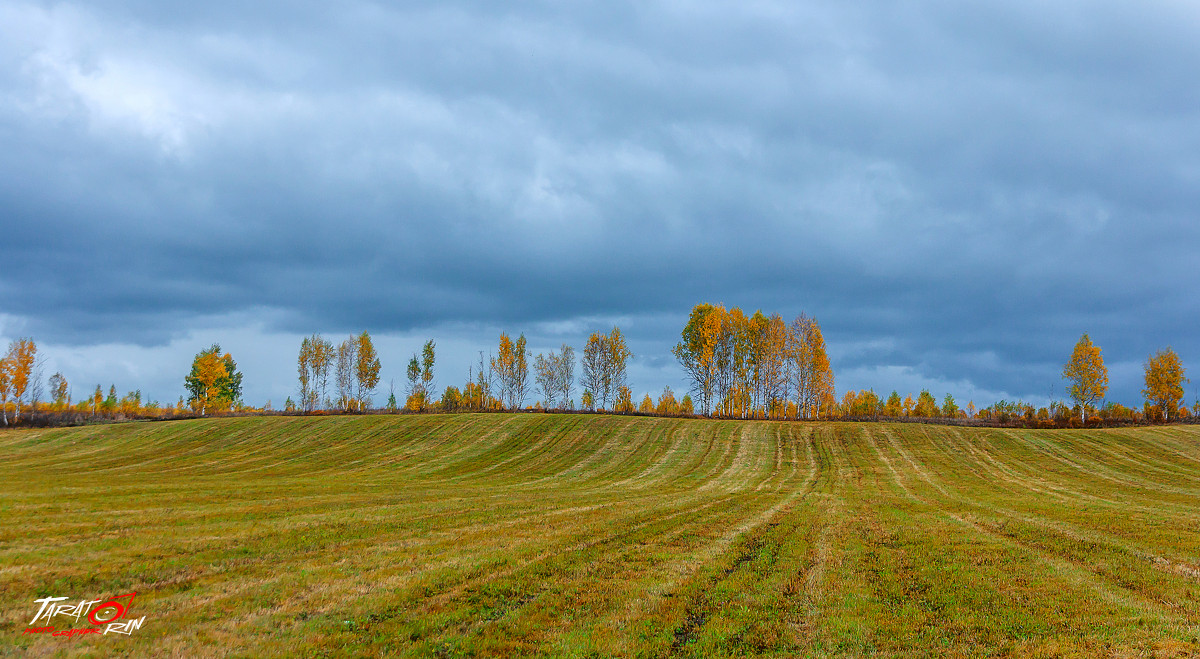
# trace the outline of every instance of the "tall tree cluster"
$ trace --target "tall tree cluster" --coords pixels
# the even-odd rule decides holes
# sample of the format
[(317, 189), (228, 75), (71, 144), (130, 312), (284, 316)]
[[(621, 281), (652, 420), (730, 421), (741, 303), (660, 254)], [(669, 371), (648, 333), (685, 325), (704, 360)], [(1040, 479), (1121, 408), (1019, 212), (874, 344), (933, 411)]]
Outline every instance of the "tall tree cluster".
[(299, 397), (301, 411), (310, 412), (319, 408), (325, 400), (330, 367), (335, 355), (333, 343), (321, 337), (318, 332), (302, 340), (298, 357)]
[[(332, 342), (316, 333), (302, 340), (297, 360), (299, 409), (307, 413), (322, 408), (334, 407), (346, 411), (368, 409), (378, 383), (381, 365), (369, 334), (365, 331), (356, 336), (350, 336), (335, 347)], [(327, 395), (331, 369), (333, 373), (336, 398), (332, 399)]]
[(768, 317), (758, 311), (747, 317), (740, 308), (727, 309), (721, 305), (701, 304), (694, 307), (681, 334), (682, 341), (674, 347), (673, 353), (692, 382), (692, 390), (702, 413), (726, 417), (814, 418), (834, 408), (834, 378), (819, 325), (815, 319), (802, 315), (787, 324), (778, 313)]
[(524, 402), (529, 392), (528, 369), (528, 354), (526, 337), (522, 334), (514, 341), (505, 333), (501, 333), (497, 353), (490, 361), (490, 370), (494, 375), (498, 385), (498, 397), (507, 409), (519, 409), (524, 406)]
[(536, 388), (545, 408), (553, 409), (571, 406), (571, 395), (574, 383), (575, 350), (564, 342), (558, 351), (551, 351), (547, 354), (540, 353), (535, 357), (534, 366)]
[(581, 384), (585, 391), (585, 408), (615, 409), (625, 407), (621, 389), (627, 385), (627, 363), (634, 355), (628, 348), (620, 329), (614, 326), (608, 334), (593, 332), (589, 337), (583, 350)]

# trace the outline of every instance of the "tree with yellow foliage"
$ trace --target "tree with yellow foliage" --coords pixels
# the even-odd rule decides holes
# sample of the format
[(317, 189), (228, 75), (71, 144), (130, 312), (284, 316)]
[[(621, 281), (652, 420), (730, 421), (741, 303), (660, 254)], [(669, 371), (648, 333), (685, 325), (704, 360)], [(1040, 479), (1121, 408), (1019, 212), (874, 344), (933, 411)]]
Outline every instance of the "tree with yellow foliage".
[(1145, 363), (1145, 388), (1142, 392), (1147, 401), (1158, 407), (1165, 419), (1169, 420), (1176, 417), (1180, 403), (1184, 394), (1183, 384), (1188, 381), (1184, 374), (1185, 370), (1182, 366), (1178, 356), (1170, 346), (1150, 356)]
[(1070, 361), (1064, 365), (1063, 377), (1071, 383), (1069, 391), (1071, 398), (1080, 406), (1081, 420), (1086, 421), (1087, 408), (1104, 397), (1107, 390), (1108, 376), (1101, 353), (1101, 349), (1093, 344), (1088, 334), (1084, 333), (1076, 344)]
[[(370, 336), (367, 332), (363, 331), (357, 338), (355, 371), (357, 387), (356, 396), (359, 408), (364, 410), (370, 408), (375, 390), (378, 385), (381, 364)], [(429, 361), (430, 379), (432, 379), (432, 340), (428, 344), (431, 357)]]
[(753, 418), (788, 416), (817, 417), (835, 412), (834, 380), (819, 325), (814, 319), (801, 315), (788, 325), (778, 313), (767, 317), (759, 310), (749, 317), (738, 308), (726, 309), (723, 305), (700, 304), (694, 307), (673, 353), (692, 382), (692, 392), (697, 395), (702, 413), (726, 417)]
[(884, 406), (884, 415), (892, 417), (899, 417), (902, 413), (902, 400), (896, 390), (893, 390), (889, 396)]
[(0, 359), (0, 414), (3, 418), (4, 425), (8, 426), (7, 409), (7, 403), (12, 391), (12, 377), (14, 365), (10, 355), (6, 355)]
[(660, 395), (654, 410), (657, 414), (664, 416), (671, 416), (677, 414), (679, 410), (679, 405), (670, 386), (665, 386), (663, 391)]
[(655, 411), (655, 404), (648, 392), (644, 397), (639, 406), (638, 411), (645, 414), (653, 414)]
[(616, 392), (614, 406), (614, 411), (618, 413), (630, 413), (634, 411), (634, 406), (632, 402), (632, 393), (629, 387), (625, 385), (621, 385)]
[(927, 390), (923, 390), (919, 395), (913, 410), (913, 416), (921, 418), (933, 418), (939, 416), (941, 412), (932, 394)]
[(627, 363), (634, 355), (628, 348), (623, 335), (618, 327), (614, 326), (610, 333), (593, 332), (589, 337), (583, 349), (581, 385), (591, 393), (597, 405), (602, 409), (607, 409), (611, 403), (615, 407), (618, 390), (627, 384)]
[(224, 364), (217, 351), (203, 351), (196, 356), (193, 364), (191, 373), (185, 380), (188, 390), (191, 394), (190, 401), (194, 406), (198, 406), (200, 415), (205, 415), (209, 406), (220, 394), (218, 383), (226, 380), (228, 375)]
[(681, 366), (692, 381), (692, 392), (696, 393), (701, 414), (711, 413), (716, 383), (715, 343), (719, 336), (720, 324), (719, 316), (724, 313), (724, 309), (708, 304), (699, 304), (693, 307), (687, 323), (683, 329), (681, 342), (671, 350)]
[(195, 356), (190, 374), (185, 379), (185, 386), (190, 395), (189, 402), (203, 416), (210, 410), (229, 410), (240, 401), (242, 386), (242, 374), (237, 371), (236, 364), (229, 353), (222, 355), (219, 344), (213, 344), (209, 349), (203, 350)]
[(93, 418), (97, 414), (104, 399), (103, 391), (100, 384), (97, 384), (95, 389), (89, 399)]
[(14, 422), (19, 421), (22, 402), (31, 383), (31, 377), (37, 349), (32, 339), (26, 338), (21, 338), (10, 343), (7, 358), (11, 363), (11, 382), (12, 394), (15, 404)]
[(802, 314), (793, 321), (789, 329), (788, 355), (799, 411), (804, 418), (814, 418), (818, 416), (823, 405), (828, 406), (834, 397), (834, 377), (826, 351), (824, 339), (817, 320)]
[(335, 348), (331, 342), (323, 338), (319, 333), (303, 339), (298, 357), (298, 370), (300, 386), (300, 406), (302, 411), (309, 412), (320, 407), (325, 399), (329, 370), (335, 356)]
[(501, 333), (497, 356), (491, 359), (491, 368), (495, 373), (500, 385), (500, 397), (508, 409), (521, 409), (528, 392), (528, 359), (527, 341), (522, 333), (515, 342), (506, 333)]

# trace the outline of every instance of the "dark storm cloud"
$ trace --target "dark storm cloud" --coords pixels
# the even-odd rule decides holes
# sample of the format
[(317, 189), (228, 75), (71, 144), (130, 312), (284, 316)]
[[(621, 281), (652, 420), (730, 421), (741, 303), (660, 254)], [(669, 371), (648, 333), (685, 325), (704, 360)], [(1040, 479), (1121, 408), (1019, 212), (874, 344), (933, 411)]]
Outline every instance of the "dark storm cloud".
[[(199, 318), (270, 309), (268, 331), (403, 331), (456, 323), (514, 327), (573, 318), (645, 317), (647, 367), (657, 368), (692, 303), (710, 301), (820, 317), (840, 369), (905, 366), (921, 377), (1027, 396), (1044, 395), (1078, 335), (1088, 330), (1112, 360), (1132, 362), (1171, 342), (1186, 359), (1200, 354), (1192, 329), (1199, 315), (1194, 292), (1200, 199), (1200, 91), (1190, 81), (1200, 63), (1199, 14), (1187, 6), (1128, 6), (1118, 3), (879, 3), (857, 8), (838, 3), (407, 3), (400, 7), (373, 4), (92, 2), (85, 5), (9, 3), (0, 8), (0, 255), (2, 312), (25, 319), (36, 336), (77, 346), (118, 339), (153, 345), (181, 335)], [(1136, 399), (1137, 383), (1113, 384), (1120, 398)]]

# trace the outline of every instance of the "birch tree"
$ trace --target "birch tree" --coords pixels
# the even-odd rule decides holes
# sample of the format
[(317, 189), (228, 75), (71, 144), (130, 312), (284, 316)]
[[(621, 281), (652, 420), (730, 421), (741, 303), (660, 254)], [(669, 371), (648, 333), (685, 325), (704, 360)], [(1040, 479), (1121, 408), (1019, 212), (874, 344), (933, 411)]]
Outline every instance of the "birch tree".
[(580, 384), (584, 389), (590, 404), (586, 404), (585, 408), (589, 409), (597, 406), (602, 409), (606, 408), (606, 393), (604, 389), (604, 377), (605, 365), (608, 353), (607, 336), (594, 331), (589, 337), (584, 347), (581, 368), (581, 377)]
[(560, 390), (558, 383), (558, 359), (554, 351), (551, 351), (548, 356), (540, 352), (534, 359), (534, 377), (536, 388), (536, 392), (545, 408), (550, 409), (554, 408), (556, 398)]
[(303, 339), (298, 359), (298, 368), (301, 404), (303, 411), (310, 412), (321, 406), (323, 401), (327, 400), (326, 395), (330, 368), (335, 357), (334, 345), (317, 333)]
[(560, 395), (560, 405), (565, 406), (571, 404), (574, 381), (575, 352), (572, 347), (564, 343), (560, 348), (558, 355), (557, 372), (556, 376)]
[(12, 377), (14, 368), (14, 364), (10, 354), (5, 354), (0, 360), (0, 415), (5, 426), (9, 425), (7, 413), (7, 404), (9, 399), (12, 394)]
[(700, 411), (705, 414), (711, 414), (713, 395), (716, 384), (715, 361), (715, 334), (708, 329), (707, 319), (717, 309), (709, 304), (699, 304), (694, 307), (682, 332), (682, 341), (673, 348), (672, 352), (692, 383), (691, 391), (696, 394)]
[[(356, 395), (360, 409), (366, 410), (370, 408), (375, 390), (378, 385), (381, 364), (370, 336), (367, 332), (363, 331), (357, 338), (356, 361), (355, 365)], [(392, 399), (392, 405), (394, 409), (394, 393)]]
[(37, 348), (33, 340), (28, 338), (21, 338), (10, 343), (8, 351), (8, 357), (11, 361), (11, 380), (12, 394), (15, 404), (14, 421), (19, 421), (22, 403), (29, 388)]
[(344, 411), (350, 411), (356, 406), (357, 398), (355, 394), (357, 351), (357, 341), (353, 336), (342, 341), (336, 349), (335, 383), (337, 394), (337, 406)]
[(431, 338), (423, 345), (421, 363), (421, 386), (425, 396), (426, 401), (432, 400), (435, 391), (434, 368), (436, 359), (435, 350), (435, 343)]
[(1069, 395), (1081, 408), (1081, 421), (1086, 422), (1086, 413), (1087, 407), (1102, 399), (1107, 391), (1108, 379), (1107, 371), (1101, 353), (1101, 349), (1093, 344), (1088, 334), (1084, 333), (1076, 344), (1069, 362), (1064, 365), (1063, 377), (1070, 382)]

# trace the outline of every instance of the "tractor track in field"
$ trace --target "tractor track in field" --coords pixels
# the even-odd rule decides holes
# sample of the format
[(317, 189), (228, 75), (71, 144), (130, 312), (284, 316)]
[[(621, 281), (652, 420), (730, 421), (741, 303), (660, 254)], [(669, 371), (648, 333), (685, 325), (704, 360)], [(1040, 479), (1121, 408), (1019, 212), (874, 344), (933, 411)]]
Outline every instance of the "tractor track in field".
[(810, 472), (797, 488), (773, 506), (751, 520), (734, 529), (707, 549), (708, 558), (700, 561), (700, 565), (710, 563), (714, 557), (724, 554), (731, 545), (738, 544), (739, 550), (728, 565), (714, 572), (699, 592), (692, 596), (683, 613), (681, 622), (675, 627), (668, 656), (675, 657), (680, 656), (686, 647), (695, 641), (713, 613), (713, 603), (708, 600), (704, 593), (718, 586), (755, 558), (765, 548), (773, 548), (772, 565), (778, 556), (778, 547), (787, 536), (782, 536), (770, 546), (767, 539), (783, 522), (797, 502), (810, 496), (821, 477), (820, 465), (815, 456), (812, 436), (808, 435), (805, 443)]
[[(1117, 604), (1153, 618), (1160, 624), (1172, 624), (1164, 615), (1183, 609), (1181, 604), (1165, 601), (1126, 583), (1114, 582), (1112, 576), (1074, 559), (1051, 551), (1045, 547), (1019, 538), (975, 521), (967, 514), (950, 509), (942, 503), (916, 494), (901, 482), (899, 474), (868, 432), (867, 437), (877, 455), (886, 465), (894, 481), (906, 494), (909, 499), (1001, 544), (1018, 548), (1038, 561), (1051, 568), (1055, 574), (1075, 587), (1088, 589), (1110, 603)], [(913, 472), (921, 480), (940, 492), (944, 497), (960, 504), (994, 513), (1002, 512), (996, 508), (966, 497), (952, 495), (932, 481), (931, 477), (912, 460), (911, 456), (894, 444), (894, 439), (885, 431), (881, 432), (904, 461), (909, 462)], [(1189, 571), (1190, 565), (1151, 555), (1148, 562), (1162, 569), (1169, 569)], [(1122, 544), (1118, 549), (1135, 556), (1139, 555)], [(1076, 535), (1075, 540), (1092, 541)], [(1042, 525), (1049, 530), (1054, 530), (1051, 525)]]
[[(969, 654), (982, 648), (1018, 653), (1200, 656), (1200, 524), (1200, 428), (1182, 426), (1093, 431), (1028, 431), (897, 424), (657, 419), (595, 415), (467, 415), (216, 419), (5, 433), (0, 438), (0, 568), (1, 620), (26, 618), (31, 593), (137, 590), (148, 623), (137, 648), (155, 656), (255, 655), (538, 656), (669, 656)], [(8, 632), (0, 635), (0, 655), (53, 656), (63, 645)], [(73, 641), (80, 654), (108, 654), (106, 647), (86, 638)]]
[[(956, 494), (953, 498), (968, 505), (999, 515), (1005, 519), (1019, 521), (1036, 526), (1077, 542), (1083, 542), (1119, 550), (1146, 561), (1157, 568), (1195, 579), (1200, 578), (1200, 568), (1184, 557), (1162, 555), (1131, 538), (1119, 536), (1028, 511), (1022, 511), (996, 504), (986, 503), (979, 499)], [(1054, 491), (1036, 486), (1032, 481), (1012, 479), (1003, 473), (992, 473), (1010, 483), (1046, 494), (1055, 495)], [(975, 449), (962, 441), (952, 447), (939, 443), (942, 452), (953, 459), (958, 454), (952, 449), (966, 446), (974, 453)], [(971, 463), (959, 462), (985, 481), (987, 476), (971, 468)], [(926, 433), (927, 439), (934, 443), (939, 442)], [(974, 487), (971, 491), (980, 491), (980, 487)], [(962, 440), (960, 433), (953, 434)], [(1064, 502), (1071, 500), (1063, 497)]]
[(1177, 488), (1148, 481), (1140, 481), (1090, 459), (1085, 459), (1080, 452), (1070, 453), (1060, 446), (1047, 442), (1034, 445), (1027, 438), (1023, 439), (1020, 433), (1008, 430), (1000, 431), (1015, 441), (1031, 445), (1038, 451), (1052, 458), (1067, 467), (1092, 478), (1105, 480), (1134, 491), (1152, 490), (1159, 493), (1176, 494), (1186, 496), (1194, 496), (1200, 494), (1200, 488)]
[[(451, 601), (462, 596), (470, 589), (512, 576), (524, 569), (567, 552), (588, 550), (594, 547), (610, 544), (634, 534), (651, 525), (661, 525), (677, 517), (686, 516), (692, 521), (703, 521), (704, 517), (697, 518), (696, 513), (731, 501), (732, 494), (726, 494), (715, 500), (665, 515), (654, 513), (653, 519), (648, 519), (614, 533), (603, 534), (570, 547), (549, 549), (503, 570), (493, 571), (472, 580), (460, 583), (452, 589), (427, 600), (423, 606), (428, 609), (446, 605)], [(815, 463), (812, 459), (811, 441), (806, 444), (812, 468), (809, 476), (799, 488), (750, 521), (736, 527), (703, 549), (701, 555), (717, 555), (725, 551), (727, 547), (747, 532), (759, 527), (780, 512), (782, 508), (808, 492), (817, 476)], [(511, 615), (528, 605), (538, 601), (540, 592), (524, 598), (504, 610), (504, 615)], [(683, 523), (673, 530), (658, 534), (655, 539), (661, 544), (687, 532), (690, 528)], [(620, 556), (636, 550), (633, 545), (619, 548), (616, 554), (605, 554)], [(730, 472), (732, 467), (725, 467), (714, 479)], [(723, 454), (718, 463), (725, 464), (727, 457)], [(693, 500), (701, 496), (697, 494), (689, 498)], [(695, 492), (703, 492), (703, 487)]]

